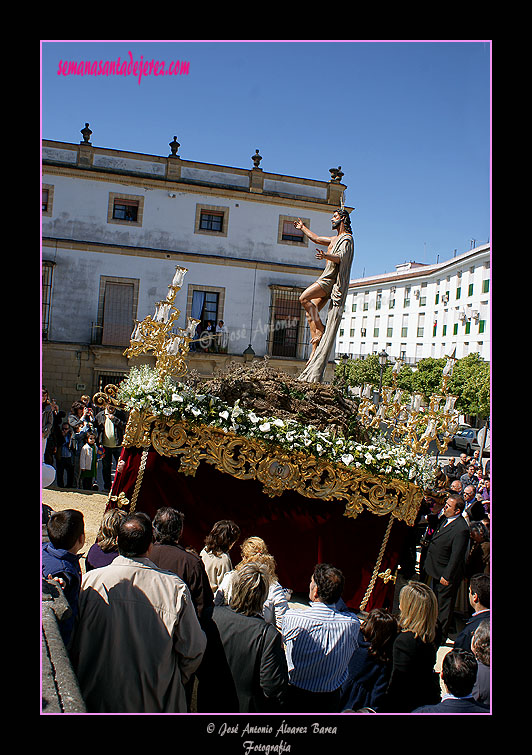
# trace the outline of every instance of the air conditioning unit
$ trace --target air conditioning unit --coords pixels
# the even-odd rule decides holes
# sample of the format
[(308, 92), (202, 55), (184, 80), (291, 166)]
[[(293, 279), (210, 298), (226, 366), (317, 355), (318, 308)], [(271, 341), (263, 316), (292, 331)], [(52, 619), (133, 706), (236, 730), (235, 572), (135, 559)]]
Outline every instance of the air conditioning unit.
[(365, 337), (366, 335), (366, 330), (365, 328), (361, 328), (361, 336)]
[(419, 289), (416, 289), (414, 292), (414, 295), (418, 300), (420, 296), (420, 292)]
[(471, 316), (475, 322), (478, 322), (480, 315), (479, 311), (474, 310), (474, 311), (471, 312)]
[(449, 300), (449, 298), (448, 294), (444, 294), (442, 297), (442, 302), (445, 304), (447, 304)]

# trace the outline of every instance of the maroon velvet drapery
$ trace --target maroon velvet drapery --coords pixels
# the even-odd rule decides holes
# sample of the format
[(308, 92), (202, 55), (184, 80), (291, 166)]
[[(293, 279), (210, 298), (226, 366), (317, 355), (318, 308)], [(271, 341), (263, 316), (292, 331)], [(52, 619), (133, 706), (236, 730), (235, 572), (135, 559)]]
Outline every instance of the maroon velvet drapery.
[[(345, 576), (344, 600), (350, 609), (358, 610), (370, 582), (388, 524), (390, 515), (378, 516), (366, 510), (355, 519), (344, 516), (345, 502), (307, 498), (293, 491), (287, 491), (272, 498), (265, 494), (260, 483), (254, 480), (241, 480), (218, 471), (211, 465), (202, 461), (193, 477), (179, 471), (180, 459), (161, 456), (150, 447), (135, 509), (146, 512), (152, 519), (159, 506), (171, 506), (183, 512), (185, 516), (182, 544), (200, 551), (207, 535), (216, 521), (223, 519), (233, 519), (241, 529), (241, 538), (230, 554), (234, 565), (240, 560), (239, 544), (248, 536), (262, 536), (276, 560), (280, 584), (298, 593), (307, 593), (313, 568), (317, 563), (328, 562), (340, 568)], [(117, 475), (110, 495), (117, 496), (122, 492), (131, 501), (141, 460), (142, 448), (124, 448), (121, 456), (126, 463), (123, 472)], [(394, 520), (379, 571), (396, 568), (401, 549), (411, 528), (403, 522)], [(365, 610), (381, 606), (392, 607), (394, 583), (378, 577)], [(108, 508), (116, 507), (116, 501), (110, 501)]]

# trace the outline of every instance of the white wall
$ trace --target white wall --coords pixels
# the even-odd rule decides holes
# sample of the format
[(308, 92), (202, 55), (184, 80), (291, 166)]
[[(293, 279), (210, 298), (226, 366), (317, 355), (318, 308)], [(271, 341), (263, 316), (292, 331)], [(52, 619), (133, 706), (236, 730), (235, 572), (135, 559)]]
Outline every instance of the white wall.
[[(156, 302), (165, 298), (177, 264), (188, 268), (183, 287), (177, 294), (175, 304), (182, 313), (177, 325), (186, 327), (188, 286), (195, 285), (225, 288), (225, 302), (223, 318), (230, 334), (230, 353), (241, 353), (251, 341), (256, 354), (265, 354), (270, 312), (270, 285), (277, 284), (304, 288), (314, 281), (315, 275), (307, 276), (243, 267), (138, 257), (128, 257), (123, 255), (45, 247), (42, 257), (55, 262), (51, 320), (49, 331), (49, 340), (90, 342), (91, 324), (98, 321), (98, 301), (101, 276), (135, 278), (139, 280), (137, 319), (142, 320), (147, 314), (153, 314)], [(254, 285), (255, 293), (253, 317), (253, 334), (250, 336)]]
[[(490, 279), (489, 258), (489, 245), (485, 245), (472, 252), (467, 252), (454, 259), (437, 265), (419, 269), (421, 275), (408, 279), (389, 280), (389, 276), (382, 276), (383, 280), (374, 279), (352, 281), (353, 288), (348, 295), (341, 326), (345, 334), (337, 338), (336, 354), (370, 354), (385, 348), (391, 358), (399, 357), (402, 351), (406, 351), (406, 359), (413, 360), (430, 357), (440, 358), (448, 354), (456, 347), (456, 354), (459, 359), (475, 351), (486, 361), (490, 361), (490, 292), (482, 292), (483, 281)], [(470, 320), (470, 333), (466, 335), (464, 325), (458, 317), (462, 310)], [(424, 331), (422, 337), (418, 337), (417, 331), (420, 314), (424, 314)], [(406, 337), (400, 335), (404, 315), (408, 315), (408, 333)], [(478, 320), (485, 322), (484, 333), (479, 333), (479, 324), (471, 316), (476, 310), (479, 314)], [(426, 305), (421, 307), (414, 293), (417, 288), (426, 299)], [(387, 336), (388, 315), (393, 315), (393, 336)], [(379, 337), (374, 337), (375, 316), (380, 316)], [(405, 290), (410, 287), (410, 307), (404, 307)], [(379, 289), (382, 293), (380, 310), (376, 310), (376, 297)], [(362, 337), (360, 331), (365, 317), (366, 337)], [(389, 309), (389, 298), (395, 298), (395, 308)], [(449, 301), (444, 304), (442, 296), (449, 290)], [(437, 320), (437, 334), (433, 337), (433, 324)], [(461, 288), (460, 299), (455, 298), (457, 287)], [(458, 333), (453, 334), (453, 325), (458, 322)], [(473, 295), (469, 295), (469, 283), (473, 283)], [(363, 303), (366, 297), (368, 309), (364, 312)], [(356, 312), (352, 312), (353, 300), (357, 303)], [(349, 335), (354, 320), (354, 337)], [(444, 323), (448, 326), (444, 336), (442, 327)], [(440, 295), (438, 304), (435, 300), (438, 291)], [(393, 285), (396, 289), (395, 294), (390, 291)]]
[[(174, 191), (176, 198), (169, 197), (167, 189), (141, 188), (112, 180), (89, 180), (44, 173), (42, 182), (54, 186), (52, 217), (42, 217), (43, 259), (54, 261), (52, 313), (48, 336), (50, 340), (89, 343), (91, 335), (91, 323), (98, 321), (98, 302), (101, 276), (134, 278), (139, 280), (137, 320), (154, 311), (155, 302), (165, 298), (177, 264), (189, 269), (175, 305), (181, 310), (180, 325), (185, 325), (188, 286), (195, 284), (225, 288), (224, 321), (231, 335), (231, 352), (240, 353), (251, 342), (257, 354), (266, 354), (267, 327), (269, 323), (270, 285), (277, 284), (305, 288), (316, 279), (324, 265), (315, 259), (315, 247), (310, 243), (303, 248), (277, 242), (280, 215), (310, 218), (310, 226), (321, 235), (331, 233), (330, 218), (333, 210), (303, 210), (281, 204), (268, 204), (268, 200), (252, 201), (198, 193)], [(144, 196), (142, 227), (107, 223), (109, 192)], [(194, 233), (197, 203), (204, 205), (230, 207), (227, 237)], [(279, 269), (255, 269), (249, 262), (279, 263), (310, 268), (308, 274)], [(170, 252), (167, 259), (134, 253), (136, 247)], [(79, 241), (118, 247), (117, 252), (81, 248)], [(220, 261), (200, 262), (195, 258), (187, 260), (186, 253), (219, 256)], [(47, 241), (47, 237), (75, 241), (70, 248)], [(250, 331), (254, 284), (255, 298), (252, 335)], [(172, 252), (183, 252), (184, 256), (174, 256)], [(246, 260), (245, 266), (233, 260)]]
[[(53, 217), (42, 217), (43, 236), (90, 241), (128, 246), (200, 253), (273, 262), (289, 262), (293, 264), (316, 266), (314, 245), (301, 246), (277, 244), (279, 217), (283, 215), (309, 218), (311, 228), (321, 235), (331, 234), (330, 217), (334, 208), (326, 211), (300, 208), (260, 201), (222, 197), (208, 194), (173, 191), (175, 198), (168, 197), (168, 189), (149, 189), (106, 180), (102, 181), (85, 180), (67, 176), (45, 174), (42, 182), (54, 185)], [(109, 192), (144, 196), (144, 208), (142, 228), (107, 222)], [(197, 204), (229, 207), (229, 223), (227, 237), (194, 233)]]

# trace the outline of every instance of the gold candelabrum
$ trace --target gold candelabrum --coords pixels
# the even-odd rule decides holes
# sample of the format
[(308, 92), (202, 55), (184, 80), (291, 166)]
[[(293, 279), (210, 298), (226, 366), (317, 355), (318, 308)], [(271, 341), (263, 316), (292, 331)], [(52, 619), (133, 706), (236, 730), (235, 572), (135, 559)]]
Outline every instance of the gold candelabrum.
[(373, 385), (369, 383), (353, 388), (352, 393), (362, 399), (357, 413), (361, 423), (366, 429), (384, 427), (389, 431), (392, 442), (407, 445), (416, 453), (426, 454), (430, 443), (435, 440), (440, 453), (445, 452), (452, 437), (456, 432), (459, 424), (459, 412), (454, 408), (458, 397), (448, 394), (448, 384), (451, 378), (456, 360), (454, 349), (444, 368), (440, 392), (431, 395), (427, 408), (422, 406), (423, 394), (415, 392), (409, 400), (403, 403), (403, 390), (396, 385), (403, 360), (397, 359), (392, 372), (392, 386), (382, 387), (379, 404), (373, 402)]
[(189, 350), (190, 341), (194, 338), (196, 328), (200, 321), (189, 316), (186, 329), (176, 328), (174, 324), (180, 316), (180, 311), (174, 305), (177, 292), (181, 289), (187, 269), (177, 266), (172, 282), (168, 287), (169, 291), (165, 300), (157, 302), (154, 316), (149, 315), (141, 321), (135, 320), (135, 327), (131, 335), (130, 347), (123, 353), (128, 359), (143, 354), (152, 354), (156, 360), (156, 368), (162, 382), (166, 375), (170, 374), (178, 376), (185, 374), (187, 370), (185, 358)]

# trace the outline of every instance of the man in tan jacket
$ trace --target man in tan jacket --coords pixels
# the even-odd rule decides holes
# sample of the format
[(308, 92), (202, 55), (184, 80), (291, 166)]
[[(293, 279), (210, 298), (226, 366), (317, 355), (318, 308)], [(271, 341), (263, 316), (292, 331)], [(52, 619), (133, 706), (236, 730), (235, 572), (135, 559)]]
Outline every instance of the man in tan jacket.
[(152, 542), (152, 525), (148, 516), (140, 512), (130, 515), (121, 523), (118, 538), (119, 555), (107, 566), (92, 570), (83, 576), (79, 604), (79, 621), (73, 640), (71, 659), (88, 712), (105, 713), (187, 713), (184, 685), (199, 666), (206, 647), (206, 637), (199, 624), (188, 587), (177, 575), (158, 568), (149, 558)]

